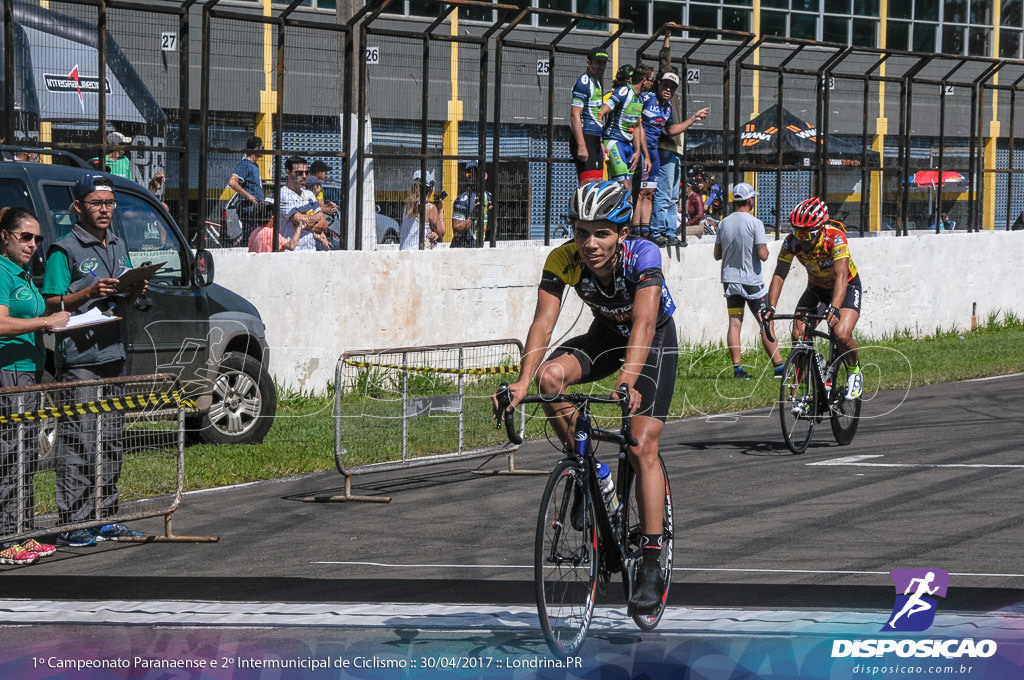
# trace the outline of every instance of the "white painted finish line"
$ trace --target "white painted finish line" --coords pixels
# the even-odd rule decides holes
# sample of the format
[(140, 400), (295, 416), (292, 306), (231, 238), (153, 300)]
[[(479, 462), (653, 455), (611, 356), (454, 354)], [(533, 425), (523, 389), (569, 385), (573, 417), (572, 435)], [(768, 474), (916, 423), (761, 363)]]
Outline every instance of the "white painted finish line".
[(883, 458), (881, 454), (873, 455), (857, 455), (806, 464), (810, 466), (843, 466), (866, 467), (911, 468), (1024, 468), (1024, 464), (971, 464), (959, 463), (939, 464), (917, 463), (896, 463), (864, 462), (870, 459)]

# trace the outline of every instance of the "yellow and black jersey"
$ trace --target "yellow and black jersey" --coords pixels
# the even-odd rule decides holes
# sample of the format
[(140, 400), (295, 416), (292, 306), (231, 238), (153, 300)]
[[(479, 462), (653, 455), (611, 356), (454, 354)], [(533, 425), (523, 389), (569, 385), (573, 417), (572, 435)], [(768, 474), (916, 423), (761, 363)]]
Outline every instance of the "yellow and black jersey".
[(794, 235), (790, 233), (784, 240), (778, 258), (779, 262), (791, 263), (794, 257), (805, 267), (811, 284), (820, 287), (832, 287), (835, 278), (834, 265), (836, 260), (847, 259), (849, 271), (848, 280), (852, 280), (857, 274), (857, 268), (850, 254), (847, 236), (841, 229), (831, 226), (825, 226), (824, 232), (809, 250), (802, 249)]

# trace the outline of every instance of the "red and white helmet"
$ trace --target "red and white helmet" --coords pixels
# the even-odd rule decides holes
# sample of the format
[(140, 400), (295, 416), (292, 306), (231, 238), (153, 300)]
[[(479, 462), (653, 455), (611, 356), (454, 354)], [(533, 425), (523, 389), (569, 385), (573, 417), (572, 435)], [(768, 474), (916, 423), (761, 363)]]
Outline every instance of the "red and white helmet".
[(796, 207), (790, 215), (790, 222), (793, 226), (794, 233), (800, 241), (812, 240), (816, 239), (824, 225), (828, 223), (828, 208), (821, 199), (815, 196), (808, 199)]

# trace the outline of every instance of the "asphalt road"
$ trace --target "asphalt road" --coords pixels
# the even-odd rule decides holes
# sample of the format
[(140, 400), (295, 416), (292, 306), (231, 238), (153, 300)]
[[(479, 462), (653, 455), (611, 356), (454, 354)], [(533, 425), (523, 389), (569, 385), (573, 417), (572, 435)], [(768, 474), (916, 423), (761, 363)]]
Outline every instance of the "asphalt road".
[[(1019, 552), (1024, 540), (1024, 513), (1017, 494), (1024, 485), (1024, 375), (868, 395), (857, 437), (850, 446), (838, 447), (823, 422), (806, 454), (791, 456), (782, 441), (776, 412), (767, 410), (669, 423), (661, 440), (673, 490), (677, 533), (674, 583), (669, 601), (675, 606), (889, 609), (892, 602), (891, 568), (939, 567), (955, 575), (946, 609), (989, 611), (1024, 600), (1024, 571)], [(505, 468), (504, 455), (401, 470), (358, 473), (352, 482), (355, 495), (391, 496), (391, 503), (307, 503), (301, 497), (343, 493), (343, 479), (335, 472), (187, 495), (173, 521), (176, 535), (219, 536), (216, 543), (101, 544), (94, 548), (64, 549), (28, 568), (0, 567), (0, 597), (66, 599), (103, 597), (227, 601), (532, 605), (533, 528), (545, 476), (482, 475), (477, 472)], [(515, 457), (518, 469), (550, 469), (558, 455), (546, 441), (526, 444)], [(137, 523), (150, 534), (162, 531), (161, 519)], [(601, 603), (621, 602), (620, 588), (608, 588)]]

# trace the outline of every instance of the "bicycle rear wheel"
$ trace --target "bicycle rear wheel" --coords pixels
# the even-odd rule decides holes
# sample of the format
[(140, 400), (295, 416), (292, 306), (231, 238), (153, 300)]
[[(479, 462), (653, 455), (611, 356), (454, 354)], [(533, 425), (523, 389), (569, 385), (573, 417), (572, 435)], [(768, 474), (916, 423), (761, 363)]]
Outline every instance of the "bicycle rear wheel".
[(812, 363), (814, 356), (810, 350), (798, 349), (791, 352), (786, 362), (780, 388), (779, 408), (782, 430), (787, 447), (795, 454), (800, 454), (805, 451), (812, 437), (817, 417), (818, 402), (816, 389), (818, 382), (814, 379)]
[[(633, 587), (642, 557), (642, 529), (641, 516), (637, 500), (636, 475), (634, 474), (623, 499), (622, 508), (623, 537), (627, 559), (627, 572), (624, 577), (627, 602), (631, 596)], [(669, 480), (663, 461), (660, 461), (665, 482), (665, 504), (663, 518), (663, 537), (661, 557), (661, 570), (665, 585), (661, 600), (662, 606), (652, 615), (636, 615), (632, 617), (637, 626), (644, 630), (650, 630), (656, 627), (663, 615), (671, 582), (673, 560), (674, 534), (672, 501)]]
[(847, 445), (851, 443), (857, 431), (862, 404), (860, 398), (849, 400), (845, 398), (845, 389), (849, 375), (849, 367), (840, 360), (834, 375), (832, 393), (830, 400), (830, 421), (832, 432), (838, 444)]
[(539, 619), (547, 643), (554, 654), (572, 655), (582, 647), (594, 612), (598, 572), (597, 534), (592, 501), (584, 486), (583, 469), (573, 461), (562, 459), (550, 475), (543, 496), (538, 521), (535, 546), (535, 589)]

